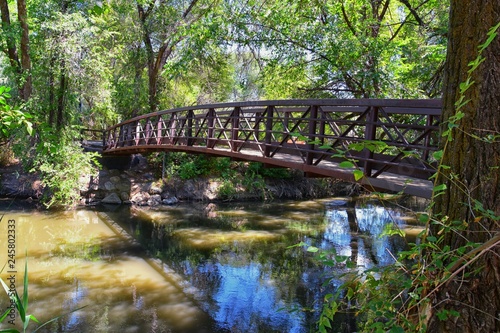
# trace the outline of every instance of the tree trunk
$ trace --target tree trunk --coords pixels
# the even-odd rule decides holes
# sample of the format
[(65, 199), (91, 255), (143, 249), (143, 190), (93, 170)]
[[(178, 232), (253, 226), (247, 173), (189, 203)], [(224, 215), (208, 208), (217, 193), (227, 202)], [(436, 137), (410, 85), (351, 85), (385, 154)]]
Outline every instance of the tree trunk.
[[(438, 177), (438, 184), (446, 184), (447, 189), (445, 193), (436, 197), (432, 213), (441, 220), (443, 225), (433, 224), (429, 233), (438, 238), (444, 236), (442, 246), (450, 246), (451, 252), (461, 248), (471, 252), (462, 256), (463, 260), (444, 262), (450, 268), (452, 276), (436, 290), (430, 291), (428, 295), (432, 302), (428, 328), (428, 332), (500, 332), (500, 229), (499, 225), (500, 207), (500, 135), (500, 38), (496, 37), (483, 53), (485, 60), (471, 75), (474, 83), (465, 93), (465, 100), (470, 100), (461, 110), (465, 116), (457, 122), (459, 128), (452, 131), (452, 141), (443, 142), (443, 165), (451, 167), (441, 171)], [(497, 0), (452, 0), (450, 10), (450, 27), (447, 60), (444, 83), (443, 130), (448, 128), (446, 121), (456, 114), (455, 102), (461, 97), (460, 84), (467, 80), (469, 65), (478, 55), (478, 45), (487, 40), (487, 32), (500, 21), (500, 8)], [(443, 226), (460, 225), (463, 229), (443, 233)], [(457, 311), (459, 317), (443, 315), (450, 310)], [(468, 242), (480, 243), (479, 248), (466, 247)]]
[(26, 4), (25, 0), (17, 0), (18, 14), (18, 18), (20, 23), (21, 31), (20, 52), (21, 50), (21, 70), (22, 76), (20, 84), (20, 92), (21, 98), (25, 101), (27, 101), (31, 95), (32, 89), (31, 66), (31, 60), (29, 52), (29, 30), (27, 22), (27, 15)]
[(8, 0), (0, 0), (0, 6), (2, 25), (2, 30), (6, 40), (7, 53), (9, 58), (10, 63), (13, 68), (18, 69), (19, 67), (19, 61), (16, 47), (15, 40), (12, 33), (12, 27), (10, 19), (10, 14), (8, 6)]
[(16, 80), (20, 98), (25, 101), (29, 99), (32, 90), (31, 69), (31, 63), (29, 51), (29, 31), (27, 21), (27, 13), (25, 0), (17, 0), (18, 12), (18, 18), (21, 29), (21, 36), (20, 45), (21, 61), (19, 57), (14, 36), (14, 29), (12, 26), (10, 19), (10, 14), (8, 6), (8, 1), (4, 0), (0, 0), (0, 5), (2, 25), (2, 30), (5, 37), (6, 35), (6, 50), (11, 66), (16, 74)]
[(14, 37), (14, 29), (11, 23), (10, 18), (10, 13), (7, 0), (0, 0), (0, 6), (2, 25), (2, 33), (5, 38), (6, 42), (6, 52), (8, 56), (10, 64), (16, 75), (17, 82), (20, 82), (21, 68), (21, 64), (20, 64), (16, 45), (16, 41)]
[(66, 66), (66, 62), (63, 58), (61, 61), (61, 71), (59, 79), (59, 90), (57, 98), (57, 110), (56, 129), (61, 130), (64, 124), (64, 113), (65, 101), (67, 86), (67, 81), (66, 72), (67, 74)]
[(56, 64), (56, 60), (57, 60), (55, 55), (52, 55), (50, 59), (49, 71), (48, 88), (48, 95), (49, 103), (48, 107), (49, 111), (48, 120), (48, 125), (53, 128), (54, 126), (56, 114), (55, 91), (55, 76), (54, 69)]

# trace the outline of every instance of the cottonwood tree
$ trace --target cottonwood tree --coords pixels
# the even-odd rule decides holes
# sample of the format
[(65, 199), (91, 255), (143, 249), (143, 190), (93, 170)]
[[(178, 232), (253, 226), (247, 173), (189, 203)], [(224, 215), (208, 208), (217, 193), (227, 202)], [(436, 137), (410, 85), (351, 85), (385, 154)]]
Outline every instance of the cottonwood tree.
[(32, 37), (33, 81), (37, 104), (30, 107), (38, 112), (39, 122), (44, 122), (51, 128), (58, 131), (68, 125), (81, 124), (88, 128), (102, 128), (111, 124), (114, 120), (111, 101), (112, 63), (116, 62), (117, 48), (113, 41), (116, 35), (116, 29), (107, 5), (98, 6), (88, 2), (84, 4), (70, 0), (62, 1), (32, 0), (29, 4), (30, 21), (35, 32)]
[[(457, 253), (464, 254), (457, 259), (452, 257), (442, 264), (448, 265), (444, 282), (425, 291), (425, 295), (431, 300), (427, 309), (428, 332), (500, 332), (500, 128), (500, 38), (487, 32), (500, 22), (500, 8), (497, 0), (452, 0), (450, 6), (450, 30), (444, 84), (443, 131), (451, 136), (443, 138), (443, 154), (442, 163), (445, 167), (440, 170), (437, 182), (439, 188), (444, 191), (438, 193), (433, 209), (434, 215), (441, 219), (431, 225), (430, 236), (438, 240), (442, 251), (452, 254)], [(484, 49), (479, 58), (476, 46), (480, 43)], [(434, 280), (433, 273), (429, 273), (429, 279)]]
[(440, 89), (441, 66), (444, 61), (445, 47), (446, 6), (443, 1), (427, 0), (418, 1), (396, 0), (309, 1), (272, 1), (254, 0), (244, 1), (228, 0), (237, 43), (249, 46), (262, 61), (266, 76), (261, 81), (272, 86), (270, 90), (276, 90), (275, 81), (266, 79), (272, 75), (285, 82), (284, 93), (291, 91), (285, 87), (291, 84), (296, 87), (295, 95), (286, 97), (396, 97), (400, 98), (419, 97), (435, 97)]
[[(142, 31), (142, 41), (145, 49), (148, 78), (149, 112), (157, 111), (159, 104), (159, 94), (160, 90), (159, 81), (166, 64), (188, 48), (194, 45), (202, 49), (207, 46), (203, 42), (218, 40), (217, 26), (221, 25), (222, 21), (215, 19), (214, 12), (219, 0), (192, 0), (190, 1), (137, 1), (137, 8), (138, 18)], [(193, 43), (193, 39), (199, 41)], [(183, 58), (181, 62), (187, 60)]]
[(0, 0), (0, 6), (2, 26), (2, 33), (5, 40), (5, 45), (2, 45), (2, 49), (7, 55), (9, 59), (10, 65), (15, 75), (15, 79), (19, 93), (20, 98), (26, 102), (31, 96), (32, 88), (31, 61), (29, 43), (29, 31), (26, 4), (26, 0), (17, 0), (17, 18), (20, 26), (19, 49), (17, 46), (17, 40), (15, 34), (16, 29), (14, 25), (11, 21), (11, 16), (9, 8), (9, 1), (5, 0)]

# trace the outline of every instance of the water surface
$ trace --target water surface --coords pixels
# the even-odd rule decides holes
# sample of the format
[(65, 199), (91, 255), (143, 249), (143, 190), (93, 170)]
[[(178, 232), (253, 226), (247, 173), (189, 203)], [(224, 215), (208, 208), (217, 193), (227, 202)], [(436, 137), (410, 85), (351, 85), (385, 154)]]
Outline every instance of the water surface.
[[(235, 204), (213, 204), (195, 203), (151, 209), (126, 206), (79, 210), (71, 212), (47, 213), (17, 206), (6, 208), (6, 202), (0, 202), (0, 210), (6, 214), (0, 225), (0, 263), (7, 262), (7, 218), (16, 220), (16, 277), (18, 289), (21, 293), (24, 267), (24, 255), (27, 250), (30, 287), (30, 311), (43, 321), (82, 306), (87, 306), (56, 321), (47, 328), (46, 332), (308, 332), (314, 329), (323, 295), (335, 289), (342, 281), (339, 276), (346, 271), (345, 264), (330, 268), (321, 267), (304, 247), (290, 247), (302, 242), (349, 257), (359, 270), (376, 265), (387, 265), (407, 242), (399, 236), (383, 236), (388, 224), (409, 229), (408, 211), (391, 205), (362, 201), (355, 203), (339, 199)], [(354, 318), (338, 316), (336, 325), (344, 331), (355, 330)], [(8, 299), (2, 295), (0, 305), (2, 309), (8, 307)], [(323, 286), (324, 279), (332, 277), (331, 284)], [(2, 277), (7, 277), (5, 268)], [(15, 324), (21, 324), (18, 317)]]

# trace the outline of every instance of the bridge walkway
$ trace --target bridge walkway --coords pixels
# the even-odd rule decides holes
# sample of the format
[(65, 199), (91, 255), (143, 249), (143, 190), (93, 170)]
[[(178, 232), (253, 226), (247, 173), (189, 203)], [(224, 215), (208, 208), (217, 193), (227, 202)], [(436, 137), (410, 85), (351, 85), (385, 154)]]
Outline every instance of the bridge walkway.
[[(103, 144), (104, 155), (143, 153), (155, 151), (182, 151), (191, 153), (230, 157), (234, 159), (259, 162), (269, 165), (297, 169), (310, 176), (331, 177), (360, 183), (369, 189), (405, 193), (427, 198), (431, 197), (433, 185), (429, 178), (435, 171), (435, 161), (432, 153), (438, 149), (441, 100), (386, 100), (364, 99), (360, 100), (296, 100), (229, 103), (194, 106), (162, 111), (133, 118), (104, 130)], [(346, 159), (351, 165), (353, 169), (346, 168)]]

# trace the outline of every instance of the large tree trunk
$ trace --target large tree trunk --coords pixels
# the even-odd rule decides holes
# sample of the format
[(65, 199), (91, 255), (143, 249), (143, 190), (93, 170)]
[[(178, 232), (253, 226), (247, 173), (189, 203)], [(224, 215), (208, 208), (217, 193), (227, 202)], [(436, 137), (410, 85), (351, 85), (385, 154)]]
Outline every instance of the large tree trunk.
[[(148, 28), (148, 21), (153, 11), (157, 5), (153, 2), (149, 3), (147, 8), (138, 1), (137, 6), (139, 19), (142, 25), (143, 33), (143, 40), (146, 50), (148, 66), (149, 102), (150, 112), (156, 112), (159, 106), (159, 91), (158, 82), (162, 71), (166, 63), (179, 43), (184, 40), (187, 36), (183, 35), (175, 36), (177, 29), (183, 25), (188, 25), (192, 23), (188, 18), (199, 0), (191, 0), (189, 4), (182, 14), (178, 21), (172, 22), (168, 25), (170, 34), (166, 40), (159, 45), (158, 51), (154, 51), (152, 33)], [(204, 15), (199, 15), (191, 19), (195, 21), (201, 19)], [(160, 2), (160, 6), (167, 6)]]
[[(465, 100), (471, 100), (461, 110), (465, 116), (458, 122), (459, 128), (452, 131), (452, 141), (443, 142), (443, 164), (451, 168), (440, 171), (437, 184), (446, 184), (447, 190), (435, 199), (434, 216), (442, 219), (444, 225), (436, 224), (431, 227), (431, 235), (438, 237), (444, 236), (443, 247), (449, 245), (452, 252), (462, 247), (467, 251), (458, 262), (444, 262), (451, 270), (452, 277), (438, 288), (427, 292), (432, 302), (428, 328), (428, 332), (500, 332), (500, 226), (500, 168), (500, 38), (496, 37), (483, 53), (485, 60), (472, 74), (473, 85), (465, 92)], [(486, 40), (488, 31), (500, 21), (500, 8), (497, 0), (451, 0), (450, 29), (447, 62), (445, 70), (443, 120), (449, 120), (456, 112), (455, 102), (460, 99), (460, 83), (466, 81), (470, 63), (479, 55), (477, 46)], [(455, 310), (461, 316), (440, 320), (438, 314), (443, 318), (444, 311)], [(445, 232), (443, 226), (461, 225), (465, 230)], [(468, 241), (481, 244), (479, 248), (465, 247)], [(448, 129), (448, 124), (443, 122), (443, 130)]]

